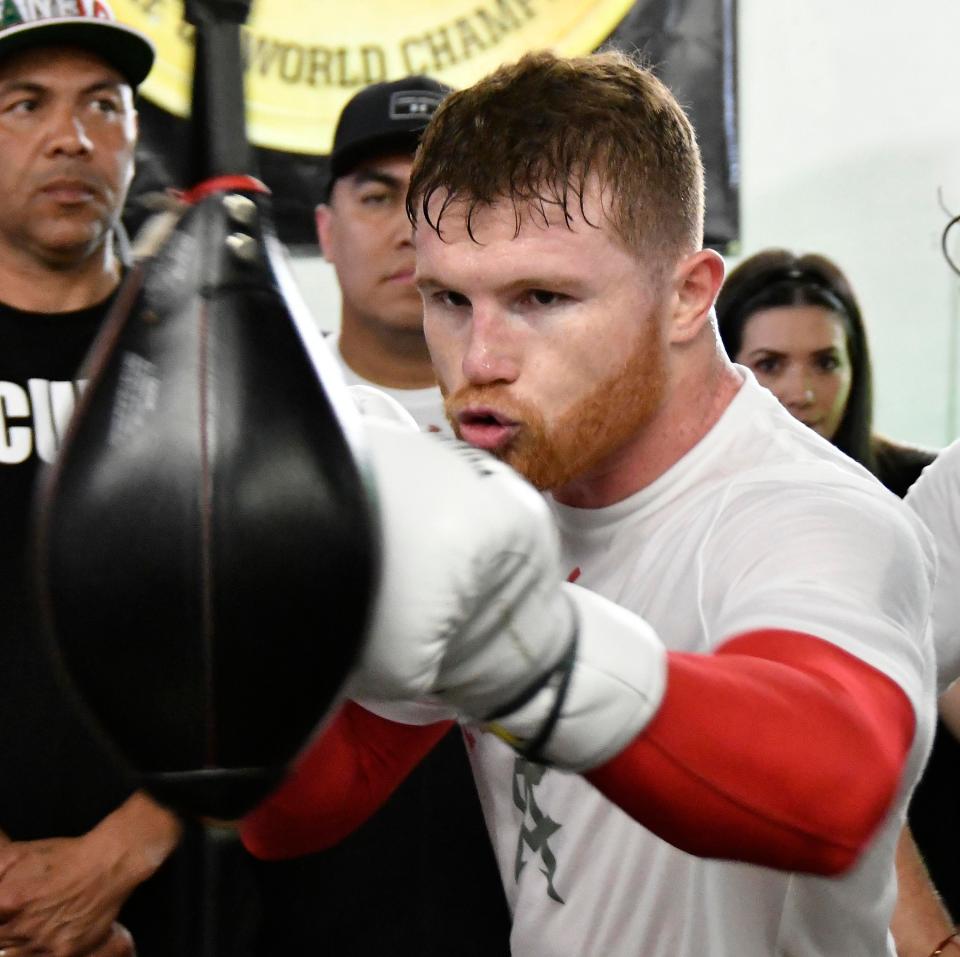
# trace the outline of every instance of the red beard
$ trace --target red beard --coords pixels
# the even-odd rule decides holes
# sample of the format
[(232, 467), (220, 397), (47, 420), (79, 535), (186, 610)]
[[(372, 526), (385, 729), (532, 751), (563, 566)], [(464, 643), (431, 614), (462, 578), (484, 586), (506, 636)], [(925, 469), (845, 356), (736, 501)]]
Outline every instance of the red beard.
[(504, 383), (465, 387), (445, 399), (446, 413), (459, 436), (458, 413), (469, 407), (484, 406), (493, 408), (521, 426), (509, 444), (494, 453), (541, 490), (558, 489), (585, 475), (625, 445), (652, 417), (661, 404), (666, 388), (665, 346), (660, 335), (651, 335), (639, 341), (620, 369), (599, 383), (550, 426), (533, 403), (511, 396), (512, 386)]

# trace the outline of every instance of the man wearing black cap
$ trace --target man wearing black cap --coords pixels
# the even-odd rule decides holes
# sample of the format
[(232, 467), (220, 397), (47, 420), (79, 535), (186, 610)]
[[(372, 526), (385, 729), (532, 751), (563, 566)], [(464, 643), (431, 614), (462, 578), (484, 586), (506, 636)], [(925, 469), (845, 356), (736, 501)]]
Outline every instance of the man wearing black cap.
[(342, 364), (349, 384), (371, 384), (391, 395), (410, 412), (421, 428), (449, 431), (422, 330), (422, 304), (413, 280), (414, 262), (411, 227), (405, 213), (404, 198), (419, 134), (449, 88), (428, 77), (415, 76), (366, 87), (347, 103), (337, 124), (323, 203), (315, 211), (321, 251), (336, 270), (342, 298), (340, 330), (329, 342)]
[[(343, 957), (389, 954), (399, 957), (506, 957), (509, 953), (509, 917), (460, 731), (454, 728), (361, 830), (328, 851), (291, 861), (255, 864), (263, 898), (263, 937), (257, 955), (305, 953), (310, 946)], [(335, 266), (342, 294), (340, 334), (327, 338), (350, 384), (369, 384), (394, 397), (424, 429), (449, 431), (422, 331), (422, 301), (413, 282), (414, 262), (411, 227), (405, 211), (406, 191), (419, 134), (449, 88), (428, 77), (417, 76), (366, 87), (347, 103), (337, 125), (324, 198), (316, 213), (319, 240), (325, 257)]]
[[(133, 952), (130, 934), (115, 918), (136, 887), (147, 882), (119, 917), (135, 934), (140, 957), (178, 952), (173, 925), (182, 908), (172, 900), (174, 877), (150, 879), (179, 840), (180, 826), (175, 817), (137, 791), (101, 750), (57, 686), (32, 623), (27, 570), (32, 487), (39, 466), (52, 460), (80, 388), (75, 373), (117, 289), (122, 271), (114, 236), (133, 170), (137, 126), (132, 93), (153, 66), (154, 50), (146, 37), (116, 22), (103, 0), (53, 0), (45, 5), (5, 0), (0, 11), (0, 322), (0, 609), (0, 830), (0, 957), (55, 954), (61, 957), (120, 957)], [(152, 930), (135, 915), (141, 904), (153, 923)]]

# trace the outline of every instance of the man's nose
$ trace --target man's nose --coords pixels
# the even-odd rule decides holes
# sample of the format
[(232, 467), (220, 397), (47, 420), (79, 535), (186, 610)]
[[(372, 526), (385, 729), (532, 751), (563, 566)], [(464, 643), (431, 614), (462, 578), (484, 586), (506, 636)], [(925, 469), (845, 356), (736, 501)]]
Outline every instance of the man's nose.
[(93, 151), (93, 143), (81, 118), (73, 111), (62, 110), (56, 114), (53, 127), (48, 140), (47, 151), (50, 155), (62, 154), (72, 156), (80, 156), (88, 154)]
[(413, 226), (407, 214), (405, 204), (401, 203), (394, 211), (391, 227), (397, 246), (413, 248), (413, 243), (414, 235)]
[(517, 331), (513, 328), (509, 318), (494, 310), (479, 310), (475, 308), (462, 365), (463, 374), (468, 383), (476, 385), (515, 381), (520, 371), (520, 344)]

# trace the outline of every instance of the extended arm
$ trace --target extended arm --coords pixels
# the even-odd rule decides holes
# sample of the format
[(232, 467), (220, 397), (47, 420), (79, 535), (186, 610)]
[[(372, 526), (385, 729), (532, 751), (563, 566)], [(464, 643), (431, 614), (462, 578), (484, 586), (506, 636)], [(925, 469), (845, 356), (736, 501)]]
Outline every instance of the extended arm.
[[(641, 618), (589, 591), (561, 582), (554, 528), (539, 498), (497, 463), (469, 448), (444, 446), (425, 436), (386, 434), (375, 436), (373, 448), (385, 528), (384, 582), (357, 685), (365, 696), (410, 700), (430, 697), (492, 730), (533, 759), (580, 771), (648, 828), (693, 853), (724, 856), (792, 870), (833, 873), (850, 866), (891, 805), (914, 733), (914, 708), (898, 684), (860, 658), (815, 635), (764, 628), (738, 634), (710, 654), (667, 653), (658, 635)], [(401, 461), (417, 457), (413, 442), (422, 444), (420, 468), (409, 482)], [(349, 747), (366, 749), (365, 736), (351, 736)], [(380, 742), (393, 734), (388, 723), (376, 730)]]
[[(791, 870), (833, 874), (852, 864), (891, 802), (913, 730), (913, 711), (900, 690), (887, 678), (842, 651), (809, 636), (775, 633), (742, 637), (712, 656), (669, 654), (665, 697), (654, 719), (613, 758), (585, 773), (586, 778), (647, 828), (692, 854), (743, 860)], [(447, 729), (446, 723), (417, 727), (386, 721), (350, 702), (306, 753), (282, 787), (244, 822), (241, 833), (249, 850), (263, 858), (296, 856), (334, 844), (368, 817)]]

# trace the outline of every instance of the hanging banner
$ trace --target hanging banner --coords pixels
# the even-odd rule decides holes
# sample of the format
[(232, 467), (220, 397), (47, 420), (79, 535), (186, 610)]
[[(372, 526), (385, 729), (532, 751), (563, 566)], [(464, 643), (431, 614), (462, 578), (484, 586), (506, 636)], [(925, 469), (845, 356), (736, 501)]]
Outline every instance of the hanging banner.
[[(592, 50), (604, 40), (624, 17), (634, 0), (419, 0), (410, 4), (389, 0), (363, 0), (347, 6), (342, 0), (255, 0), (243, 37), (247, 70), (248, 134), (251, 142), (267, 148), (306, 153), (328, 153), (336, 120), (346, 100), (366, 84), (413, 74), (430, 74), (456, 88), (470, 84), (505, 61), (515, 59), (531, 48), (549, 47), (566, 56)], [(179, 117), (188, 114), (193, 55), (191, 29), (184, 22), (181, 0), (113, 0), (112, 7), (120, 20), (147, 33), (157, 45), (158, 61), (141, 91), (151, 101)]]
[(626, 16), (605, 43), (638, 56), (670, 89), (685, 109), (695, 127), (704, 162), (706, 189), (705, 243), (724, 252), (733, 252), (739, 236), (739, 190), (740, 176), (737, 128), (736, 66), (736, 0), (635, 0)]
[[(414, 0), (356, 0), (255, 0), (243, 35), (249, 139), (255, 144), (260, 174), (274, 192), (274, 209), (280, 237), (290, 245), (315, 244), (313, 210), (320, 197), (336, 119), (347, 100), (366, 84), (423, 72), (459, 89), (532, 49), (550, 48), (563, 55), (580, 55), (608, 45), (636, 55), (655, 70), (679, 98), (697, 128), (707, 173), (708, 193), (706, 235), (708, 243), (723, 250), (738, 238), (736, 119), (734, 87), (734, 0)], [(141, 139), (137, 173), (125, 222), (134, 232), (150, 212), (149, 194), (170, 185), (184, 185), (186, 127), (193, 61), (192, 28), (184, 22), (182, 0), (111, 0), (117, 18), (147, 33), (157, 46), (157, 63), (140, 91)]]

